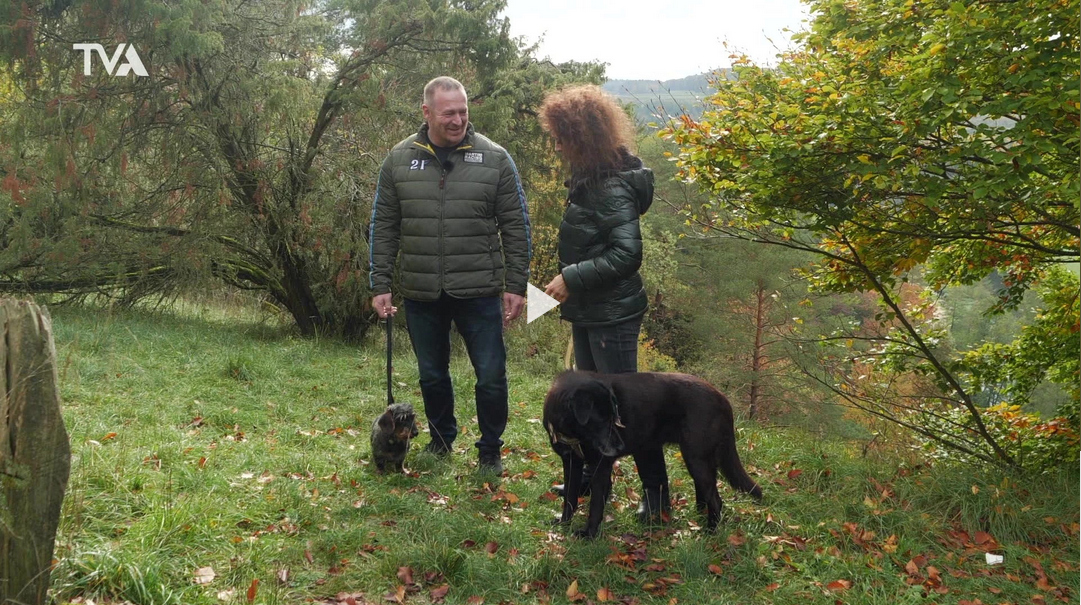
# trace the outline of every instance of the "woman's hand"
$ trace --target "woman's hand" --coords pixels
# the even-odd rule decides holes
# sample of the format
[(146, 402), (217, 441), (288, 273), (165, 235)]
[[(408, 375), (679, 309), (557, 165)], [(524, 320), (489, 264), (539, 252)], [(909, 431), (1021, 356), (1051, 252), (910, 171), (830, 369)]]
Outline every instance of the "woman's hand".
[(561, 274), (558, 274), (545, 288), (545, 293), (561, 303), (565, 302), (569, 296), (569, 292)]

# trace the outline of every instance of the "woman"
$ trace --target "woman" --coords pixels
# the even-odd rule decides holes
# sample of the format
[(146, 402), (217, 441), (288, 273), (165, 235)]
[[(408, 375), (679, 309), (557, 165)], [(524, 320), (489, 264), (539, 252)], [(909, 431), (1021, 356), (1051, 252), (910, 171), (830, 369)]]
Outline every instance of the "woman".
[[(634, 133), (631, 121), (615, 99), (596, 86), (575, 86), (546, 96), (540, 110), (540, 121), (570, 169), (568, 201), (560, 228), (558, 248), (560, 272), (545, 288), (546, 293), (561, 302), (561, 317), (571, 323), (577, 369), (607, 373), (636, 372), (637, 368), (638, 335), (648, 302), (639, 270), (643, 258), (639, 218), (651, 206), (653, 195), (653, 173), (628, 151)], [(642, 523), (656, 520), (669, 510), (668, 483), (662, 448), (633, 456), (644, 488), (637, 516)], [(594, 469), (587, 465), (582, 474), (587, 486)]]

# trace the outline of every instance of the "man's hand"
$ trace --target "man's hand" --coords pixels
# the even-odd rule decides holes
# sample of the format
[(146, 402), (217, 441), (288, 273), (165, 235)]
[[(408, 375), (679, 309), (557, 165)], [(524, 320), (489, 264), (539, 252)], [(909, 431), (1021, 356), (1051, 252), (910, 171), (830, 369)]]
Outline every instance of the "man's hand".
[(503, 296), (504, 322), (504, 326), (506, 326), (520, 315), (525, 305), (526, 299), (522, 296), (513, 293), (505, 292)]
[(398, 309), (392, 305), (392, 295), (388, 293), (373, 296), (372, 303), (373, 308), (381, 319), (385, 319), (389, 316), (394, 316)]
[(545, 288), (545, 293), (561, 303), (566, 302), (569, 295), (569, 291), (561, 274), (558, 274)]

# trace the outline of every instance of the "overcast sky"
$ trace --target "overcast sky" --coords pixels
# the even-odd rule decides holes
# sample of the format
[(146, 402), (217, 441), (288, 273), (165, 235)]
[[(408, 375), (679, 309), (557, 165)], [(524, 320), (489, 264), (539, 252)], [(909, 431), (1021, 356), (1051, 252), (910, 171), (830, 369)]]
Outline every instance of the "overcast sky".
[(608, 63), (607, 74), (610, 79), (644, 79), (663, 80), (679, 78), (730, 65), (729, 52), (723, 44), (747, 54), (760, 64), (774, 64), (777, 52), (789, 47), (791, 33), (782, 32), (785, 28), (795, 31), (803, 28), (802, 22), (807, 16), (806, 7), (796, 0), (509, 0), (504, 15), (510, 19), (512, 36), (523, 36), (531, 43), (544, 36), (537, 57), (550, 57), (554, 62), (599, 60)]

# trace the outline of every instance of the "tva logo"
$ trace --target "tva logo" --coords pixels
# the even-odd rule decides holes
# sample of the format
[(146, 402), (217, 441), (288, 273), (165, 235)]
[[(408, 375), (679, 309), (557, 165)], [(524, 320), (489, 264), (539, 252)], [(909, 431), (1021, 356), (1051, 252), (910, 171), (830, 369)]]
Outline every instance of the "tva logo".
[(122, 52), (126, 44), (119, 45), (110, 59), (107, 54), (103, 45), (96, 43), (74, 43), (72, 49), (84, 51), (84, 75), (91, 76), (91, 51), (96, 50), (107, 72), (111, 75), (123, 77), (127, 76), (129, 72), (134, 72), (136, 76), (149, 76), (133, 44), (127, 44), (124, 54), (127, 62), (117, 66)]

